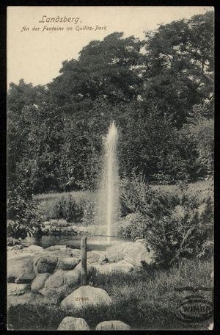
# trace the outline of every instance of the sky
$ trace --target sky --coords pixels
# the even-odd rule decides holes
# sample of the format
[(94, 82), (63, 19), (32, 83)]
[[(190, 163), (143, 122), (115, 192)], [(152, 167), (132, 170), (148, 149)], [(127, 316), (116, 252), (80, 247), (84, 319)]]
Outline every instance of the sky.
[[(194, 15), (203, 14), (207, 11), (213, 10), (213, 7), (195, 6), (106, 6), (102, 7), (97, 6), (93, 7), (84, 6), (80, 7), (74, 6), (9, 6), (7, 14), (7, 80), (8, 84), (12, 82), (18, 84), (19, 80), (23, 78), (26, 83), (31, 83), (34, 85), (43, 85), (49, 83), (57, 76), (64, 60), (77, 59), (80, 51), (92, 40), (101, 40), (106, 36), (114, 32), (124, 32), (125, 37), (133, 35), (140, 38), (144, 38), (144, 31), (155, 30), (161, 24), (166, 24), (175, 20), (188, 19)], [(53, 20), (60, 21), (66, 17), (70, 22), (50, 22)]]

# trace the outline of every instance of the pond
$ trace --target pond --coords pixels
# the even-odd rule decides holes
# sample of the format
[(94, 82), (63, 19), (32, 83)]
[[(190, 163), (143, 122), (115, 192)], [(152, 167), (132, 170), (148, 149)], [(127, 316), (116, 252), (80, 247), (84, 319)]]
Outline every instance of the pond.
[[(72, 248), (80, 249), (80, 247), (82, 236), (70, 235), (60, 235), (58, 236), (51, 235), (47, 236), (42, 236), (41, 238), (35, 237), (26, 237), (26, 238), (22, 240), (22, 244), (26, 246), (34, 245), (38, 245), (44, 248), (45, 248), (56, 245), (65, 245)], [(87, 239), (87, 249), (88, 251), (95, 250), (106, 250), (107, 247), (120, 243), (123, 241), (125, 242), (126, 240), (120, 238), (114, 237), (113, 236), (110, 243), (107, 242), (107, 238), (104, 236), (88, 236)]]

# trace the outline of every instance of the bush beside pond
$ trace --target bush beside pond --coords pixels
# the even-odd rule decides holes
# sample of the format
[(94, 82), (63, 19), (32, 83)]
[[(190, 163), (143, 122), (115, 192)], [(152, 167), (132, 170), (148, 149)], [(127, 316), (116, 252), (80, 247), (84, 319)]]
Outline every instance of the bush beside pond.
[(119, 232), (120, 236), (134, 240), (138, 238), (144, 238), (154, 251), (156, 255), (157, 262), (163, 266), (169, 267), (172, 263), (178, 261), (182, 258), (191, 258), (196, 256), (203, 257), (209, 257), (213, 252), (212, 233), (213, 235), (213, 220), (214, 208), (212, 193), (212, 188), (204, 191), (198, 190), (194, 193), (191, 189), (189, 193), (187, 184), (180, 184), (177, 188), (176, 192), (163, 191), (162, 189), (156, 190), (148, 186), (141, 176), (135, 176), (130, 180), (126, 179), (122, 180), (121, 191), (121, 197), (122, 211), (125, 216), (121, 221), (119, 227)]

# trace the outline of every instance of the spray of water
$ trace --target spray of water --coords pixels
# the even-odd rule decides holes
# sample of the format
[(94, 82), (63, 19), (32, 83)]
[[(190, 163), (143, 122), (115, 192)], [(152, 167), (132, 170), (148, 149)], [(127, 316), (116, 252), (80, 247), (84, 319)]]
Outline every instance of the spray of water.
[(116, 233), (114, 224), (114, 233), (113, 230), (113, 224), (117, 222), (119, 214), (119, 182), (118, 171), (117, 148), (118, 133), (114, 122), (112, 122), (109, 128), (108, 133), (104, 140), (104, 155), (102, 177), (101, 183), (99, 189), (98, 214), (97, 212), (98, 221), (104, 223), (106, 226), (106, 235), (108, 236), (107, 240), (109, 244), (111, 240), (111, 236)]

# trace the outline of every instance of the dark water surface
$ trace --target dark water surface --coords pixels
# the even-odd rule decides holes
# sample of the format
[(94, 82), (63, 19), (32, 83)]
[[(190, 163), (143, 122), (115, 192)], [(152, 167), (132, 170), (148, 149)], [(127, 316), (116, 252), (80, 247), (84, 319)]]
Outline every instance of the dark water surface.
[[(40, 246), (44, 248), (45, 248), (56, 245), (65, 245), (69, 247), (74, 248), (80, 249), (80, 247), (82, 236), (68, 235), (63, 235), (55, 236), (51, 235), (49, 236), (42, 236), (41, 238), (33, 237), (26, 237), (26, 238), (22, 240), (22, 242), (25, 246), (36, 245)], [(107, 238), (104, 236), (88, 236), (87, 239), (87, 249), (90, 250), (106, 250), (107, 247), (120, 243), (123, 241), (126, 242), (120, 238), (114, 237), (112, 238), (110, 243), (107, 242)]]

